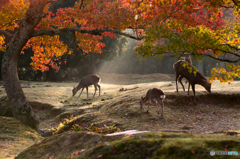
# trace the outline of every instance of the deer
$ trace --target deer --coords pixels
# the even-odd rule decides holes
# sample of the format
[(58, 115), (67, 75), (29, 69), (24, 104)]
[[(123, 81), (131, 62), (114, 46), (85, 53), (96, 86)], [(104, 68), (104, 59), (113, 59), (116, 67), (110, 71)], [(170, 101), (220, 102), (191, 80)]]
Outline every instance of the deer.
[[(180, 60), (187, 61), (189, 65), (192, 65), (192, 62), (190, 54), (184, 54), (181, 58)], [(187, 84), (188, 82), (186, 79), (185, 83)]]
[(84, 88), (86, 88), (87, 92), (87, 100), (88, 98), (88, 86), (93, 85), (94, 85), (95, 89), (95, 92), (93, 96), (94, 99), (96, 92), (98, 86), (99, 90), (99, 97), (100, 95), (100, 88), (101, 88), (99, 84), (98, 84), (100, 81), (101, 80), (99, 76), (95, 75), (90, 75), (83, 77), (77, 87), (74, 86), (72, 92), (74, 97), (76, 93), (81, 89), (82, 89), (78, 97), (78, 98), (80, 97), (82, 93)]
[[(196, 104), (195, 97), (195, 84), (198, 84), (202, 86), (210, 93), (211, 93), (211, 84), (198, 70), (196, 74), (192, 73), (194, 72), (190, 73), (187, 67), (183, 67), (182, 64), (185, 63), (186, 63), (186, 61), (180, 60), (173, 64), (173, 69), (174, 67), (176, 78), (175, 76), (176, 86), (176, 90), (178, 93), (178, 88), (177, 81), (179, 81), (182, 86), (184, 91), (185, 91), (184, 87), (181, 81), (183, 77), (187, 79), (189, 83), (188, 88), (188, 96), (189, 94), (190, 85), (191, 83), (193, 93), (194, 95), (194, 104)], [(194, 67), (191, 65), (189, 65), (189, 67)]]
[[(145, 102), (146, 103), (148, 100), (148, 109), (146, 113), (150, 112), (149, 111), (149, 106), (151, 102), (152, 99), (155, 99), (156, 101), (155, 105), (156, 103), (156, 107), (157, 105), (157, 103), (162, 106), (162, 112), (161, 117), (163, 117), (164, 102), (164, 98), (167, 96), (163, 93), (163, 91), (157, 88), (152, 88), (154, 89), (149, 89), (146, 94), (145, 97), (141, 97), (140, 102), (140, 108), (141, 110)], [(158, 112), (159, 115), (159, 110), (157, 107)]]

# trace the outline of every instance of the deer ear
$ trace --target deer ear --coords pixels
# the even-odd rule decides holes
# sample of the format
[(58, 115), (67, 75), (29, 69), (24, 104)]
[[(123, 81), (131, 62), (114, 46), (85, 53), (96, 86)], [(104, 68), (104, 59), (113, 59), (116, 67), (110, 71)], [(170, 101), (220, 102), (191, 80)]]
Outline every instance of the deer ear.
[(72, 88), (75, 89), (75, 86)]

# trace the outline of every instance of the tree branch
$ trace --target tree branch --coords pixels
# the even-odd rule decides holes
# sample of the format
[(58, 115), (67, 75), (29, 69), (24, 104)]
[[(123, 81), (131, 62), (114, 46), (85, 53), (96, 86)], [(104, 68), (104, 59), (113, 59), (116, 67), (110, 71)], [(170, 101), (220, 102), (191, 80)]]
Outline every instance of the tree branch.
[(137, 37), (127, 33), (121, 32), (123, 31), (108, 29), (107, 28), (105, 29), (87, 30), (84, 30), (76, 27), (65, 27), (67, 28), (59, 29), (49, 30), (45, 30), (35, 31), (32, 35), (31, 37), (41, 36), (44, 35), (48, 35), (52, 36), (55, 35), (59, 35), (66, 32), (71, 32), (76, 31), (80, 33), (85, 33), (95, 35), (102, 35), (102, 33), (106, 32), (110, 32), (121, 35), (137, 40), (141, 40), (144, 38), (142, 37)]
[(82, 9), (83, 5), (83, 0), (81, 0), (81, 3), (79, 8)]
[(231, 63), (236, 63), (240, 61), (240, 58), (236, 59), (238, 60), (233, 60), (223, 59), (217, 58), (211, 55), (207, 54), (203, 54), (203, 56), (207, 56), (219, 61)]
[(4, 34), (5, 35), (6, 35), (10, 38), (14, 35), (9, 32), (5, 30), (1, 29), (0, 30), (0, 35)]
[(232, 63), (236, 63), (240, 61), (240, 58), (239, 58), (236, 60), (235, 60), (221, 59), (213, 56), (209, 54), (200, 54), (187, 51), (189, 53), (192, 55), (198, 55), (207, 56), (214, 59), (219, 61)]
[(240, 49), (239, 49), (236, 47), (229, 44), (220, 44), (217, 46), (221, 46), (226, 45), (232, 48), (233, 49), (237, 50), (238, 52), (240, 50)]
[(237, 6), (239, 6), (240, 4), (240, 2), (237, 0), (232, 0), (233, 3)]
[[(163, 22), (164, 22), (175, 13), (181, 10), (181, 8), (179, 8), (179, 9), (174, 11), (163, 20)], [(174, 6), (176, 6), (180, 3), (176, 3), (176, 5)]]

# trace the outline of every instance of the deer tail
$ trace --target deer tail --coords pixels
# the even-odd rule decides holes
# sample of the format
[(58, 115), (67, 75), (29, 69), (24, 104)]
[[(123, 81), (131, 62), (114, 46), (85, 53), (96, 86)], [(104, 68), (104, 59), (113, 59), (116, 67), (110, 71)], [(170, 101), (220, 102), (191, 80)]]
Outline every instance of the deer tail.
[(165, 98), (167, 96), (165, 95), (160, 95), (160, 98)]

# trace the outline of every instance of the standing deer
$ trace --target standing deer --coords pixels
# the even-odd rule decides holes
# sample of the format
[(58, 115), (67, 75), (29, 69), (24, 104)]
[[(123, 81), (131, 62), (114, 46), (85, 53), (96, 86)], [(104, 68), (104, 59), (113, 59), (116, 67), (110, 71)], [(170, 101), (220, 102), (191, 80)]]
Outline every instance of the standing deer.
[[(145, 103), (148, 101), (148, 109), (146, 113), (148, 113), (149, 109), (149, 104), (150, 106), (151, 99), (155, 99), (157, 101), (156, 105), (156, 107), (158, 102), (160, 108), (160, 104), (162, 107), (162, 112), (161, 117), (163, 117), (163, 113), (164, 105), (163, 101), (166, 96), (165, 95), (162, 90), (161, 90), (157, 88), (152, 88), (154, 89), (149, 89), (145, 96), (146, 97), (141, 97), (140, 102), (140, 107), (142, 110), (142, 107), (144, 104)], [(159, 110), (161, 109), (156, 109), (158, 110), (158, 114), (159, 114)]]
[(86, 88), (87, 92), (87, 100), (88, 98), (88, 86), (93, 85), (94, 85), (95, 89), (95, 92), (93, 96), (94, 99), (96, 92), (98, 86), (99, 90), (99, 97), (100, 95), (100, 85), (97, 83), (99, 83), (101, 79), (96, 75), (90, 75), (83, 77), (80, 82), (78, 86), (77, 87), (73, 87), (72, 93), (73, 91), (73, 96), (82, 88), (81, 92), (78, 97), (79, 98), (82, 93), (84, 88)]
[[(180, 61), (181, 60), (187, 61), (189, 65), (192, 65), (192, 62), (190, 54), (185, 54), (181, 57)], [(187, 84), (188, 82), (186, 79), (185, 83)]]
[[(207, 80), (201, 73), (197, 71), (197, 73), (195, 74), (192, 72), (191, 74), (186, 66), (185, 69), (182, 65), (182, 63), (186, 63), (186, 61), (180, 60), (175, 63), (174, 62), (173, 69), (174, 67), (176, 78), (175, 76), (176, 85), (176, 89), (178, 93), (178, 88), (177, 81), (179, 81), (182, 86), (184, 91), (185, 91), (184, 87), (181, 81), (183, 79), (181, 78), (185, 78), (189, 81), (188, 92), (188, 96), (189, 94), (190, 84), (191, 84), (194, 95), (194, 102), (196, 105), (195, 98), (195, 84), (197, 84), (202, 85), (210, 94), (211, 92), (211, 83), (207, 81)], [(189, 67), (194, 67), (191, 65), (189, 65)]]

